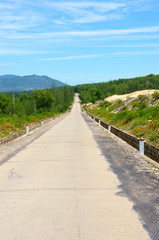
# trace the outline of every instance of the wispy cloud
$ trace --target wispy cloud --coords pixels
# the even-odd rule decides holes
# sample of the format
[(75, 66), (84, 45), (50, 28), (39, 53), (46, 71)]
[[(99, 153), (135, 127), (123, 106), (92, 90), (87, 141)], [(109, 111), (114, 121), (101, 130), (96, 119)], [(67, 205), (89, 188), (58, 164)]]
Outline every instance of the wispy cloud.
[(118, 9), (118, 8), (126, 6), (126, 4), (124, 3), (105, 2), (99, 2), (95, 1), (91, 2), (52, 2), (46, 1), (45, 4), (47, 6), (53, 8), (57, 10), (64, 11), (73, 13), (75, 12), (81, 14), (81, 11), (79, 10), (88, 9), (92, 8), (96, 11), (103, 12), (107, 12), (109, 11)]
[(91, 58), (95, 58), (105, 56), (102, 54), (93, 54), (95, 55), (91, 54), (93, 55), (83, 55), (73, 56), (63, 57), (51, 58), (39, 59), (42, 61), (56, 61), (67, 60), (82, 59)]
[(111, 0), (107, 2), (101, 1), (61, 1), (42, 1), (37, 0), (33, 1), (9, 0), (7, 2), (2, 0), (0, 4), (0, 29), (4, 29), (13, 31), (17, 32), (26, 31), (32, 29), (36, 27), (35, 31), (43, 32), (48, 29), (52, 29), (52, 24), (59, 26), (67, 24), (68, 26), (72, 26), (72, 24), (76, 24), (81, 25), (94, 23), (99, 22), (103, 22), (122, 19), (123, 17), (127, 15), (127, 11), (133, 11), (140, 10), (146, 7), (151, 6), (152, 0), (123, 0), (117, 1)]
[(154, 33), (159, 32), (159, 26), (153, 26), (151, 27), (136, 28), (124, 29), (112, 29), (104, 30), (86, 31), (75, 31), (57, 32), (40, 33), (24, 34), (12, 35), (8, 36), (8, 38), (15, 39), (37, 39), (59, 37), (90, 37), (109, 36), (128, 35), (148, 33)]
[[(115, 44), (113, 45), (91, 45), (90, 48), (94, 48), (92, 47), (97, 48), (152, 48), (150, 47), (154, 48), (159, 47), (159, 44), (155, 43), (157, 44), (151, 43), (153, 44), (148, 44), (143, 43), (139, 44), (126, 44), (122, 45), (124, 44), (116, 45)], [(90, 46), (86, 46), (87, 48)]]
[(127, 2), (127, 9), (129, 9), (129, 11), (137, 11), (135, 12), (140, 11), (145, 11), (151, 8), (154, 2), (154, 0), (132, 0), (134, 1), (130, 0), (122, 0), (126, 2)]
[(159, 55), (159, 50), (155, 51), (133, 51), (115, 52), (100, 54), (83, 55), (71, 56), (64, 57), (48, 58), (40, 59), (40, 61), (55, 61), (72, 60), (82, 59), (93, 58), (98, 58), (106, 56), (115, 55)]
[(116, 14), (112, 14), (112, 11), (119, 11), (117, 10), (126, 6), (126, 4), (124, 3), (104, 2), (99, 2), (95, 1), (91, 2), (51, 2), (47, 1), (49, 2), (45, 2), (45, 6), (46, 6), (53, 9), (66, 15), (66, 18), (68, 22), (81, 23), (90, 23), (103, 21), (115, 19), (122, 15)]
[(17, 49), (8, 49), (2, 48), (4, 49), (0, 49), (0, 56), (7, 55), (30, 55), (45, 54), (49, 52), (47, 51), (41, 51), (37, 50), (39, 51), (33, 50), (34, 51), (29, 50)]
[(155, 51), (134, 51), (120, 52), (116, 52), (108, 54), (109, 55), (159, 55), (159, 50)]

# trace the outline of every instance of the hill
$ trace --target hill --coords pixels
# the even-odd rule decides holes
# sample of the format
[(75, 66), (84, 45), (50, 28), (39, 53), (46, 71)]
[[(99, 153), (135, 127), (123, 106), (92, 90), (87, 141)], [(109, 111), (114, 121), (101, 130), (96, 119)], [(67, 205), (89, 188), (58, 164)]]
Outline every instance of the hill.
[(0, 78), (0, 92), (25, 91), (38, 89), (42, 89), (51, 88), (52, 84), (55, 87), (61, 87), (67, 85), (62, 82), (57, 80), (56, 80), (44, 75), (43, 76), (33, 75), (24, 76), (12, 75), (1, 75)]
[(90, 109), (99, 108), (104, 105), (107, 105), (107, 109), (112, 105), (114, 104), (114, 109), (111, 111), (115, 113), (123, 111), (123, 108), (125, 108), (129, 110), (133, 110), (136, 102), (139, 101), (141, 106), (143, 101), (144, 103), (146, 100), (147, 107), (151, 107), (154, 106), (159, 105), (159, 97), (158, 97), (155, 99), (153, 95), (154, 93), (158, 92), (159, 95), (159, 90), (154, 90), (150, 89), (152, 90), (146, 90), (136, 91), (131, 93), (120, 95), (113, 95), (104, 99), (105, 100), (100, 100), (93, 104), (94, 103), (87, 103), (86, 106), (88, 106)]
[(117, 94), (119, 95), (124, 94), (130, 93), (136, 91), (144, 90), (149, 89), (159, 89), (159, 75), (158, 75), (151, 74), (146, 76), (127, 79), (120, 79), (107, 82), (92, 84), (87, 84), (79, 85), (75, 86), (75, 92), (79, 93), (79, 96), (82, 102), (85, 103), (91, 102), (94, 103), (98, 100), (101, 100), (112, 95)]
[(103, 120), (105, 122), (115, 126), (137, 137), (145, 137), (146, 141), (159, 147), (159, 90), (145, 90), (143, 91), (139, 91), (124, 95), (114, 95), (105, 99), (102, 101), (97, 101), (95, 104), (89, 103), (84, 106), (87, 111)]

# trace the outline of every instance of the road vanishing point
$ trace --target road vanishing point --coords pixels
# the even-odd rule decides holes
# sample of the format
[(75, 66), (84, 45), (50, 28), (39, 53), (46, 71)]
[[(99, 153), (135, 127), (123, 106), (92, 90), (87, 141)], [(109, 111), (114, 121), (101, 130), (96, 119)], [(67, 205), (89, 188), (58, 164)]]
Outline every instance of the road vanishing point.
[[(134, 202), (126, 195), (119, 194), (121, 183), (118, 177), (112, 170), (109, 162), (100, 149), (87, 122), (82, 115), (78, 97), (76, 96), (72, 110), (63, 120), (59, 122), (38, 138), (13, 156), (0, 167), (0, 239), (3, 240), (147, 240), (151, 239), (148, 231), (142, 218), (134, 208)], [(112, 149), (107, 149), (108, 154)]]

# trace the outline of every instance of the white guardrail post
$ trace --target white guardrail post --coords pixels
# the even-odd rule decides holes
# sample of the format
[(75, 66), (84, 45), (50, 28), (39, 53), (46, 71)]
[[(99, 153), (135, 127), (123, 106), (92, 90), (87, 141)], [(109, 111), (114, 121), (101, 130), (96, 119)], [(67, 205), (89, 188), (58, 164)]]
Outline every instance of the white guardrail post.
[(111, 125), (109, 123), (108, 127), (108, 131), (111, 132)]
[(99, 125), (101, 125), (101, 120), (99, 120)]
[(140, 138), (139, 141), (139, 151), (141, 155), (144, 155), (144, 138)]
[(30, 133), (29, 132), (29, 127), (30, 126), (26, 125), (26, 134)]

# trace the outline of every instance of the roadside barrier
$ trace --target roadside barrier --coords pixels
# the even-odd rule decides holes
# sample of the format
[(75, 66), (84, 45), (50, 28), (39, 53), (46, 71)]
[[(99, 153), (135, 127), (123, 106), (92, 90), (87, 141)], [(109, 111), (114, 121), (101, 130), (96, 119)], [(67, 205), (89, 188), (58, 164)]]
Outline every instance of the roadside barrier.
[(159, 163), (159, 148), (152, 145), (146, 142), (145, 142), (143, 138), (140, 138), (140, 139), (130, 134), (115, 127), (111, 125), (107, 124), (98, 118), (86, 112), (87, 115), (98, 123), (100, 123), (100, 127), (101, 126), (106, 129), (110, 132), (117, 136), (126, 142), (133, 147), (138, 150), (141, 155), (145, 155)]
[(111, 132), (111, 125), (109, 123), (108, 127), (108, 131)]
[(39, 123), (32, 125), (28, 126), (30, 125), (26, 125), (26, 129), (22, 131), (17, 133), (13, 133), (13, 134), (3, 138), (0, 138), (0, 145), (3, 144), (5, 144), (17, 138), (22, 136), (23, 135), (27, 134), (33, 130), (39, 127), (40, 127), (45, 124), (60, 117), (61, 116), (62, 116), (67, 113), (71, 112), (71, 110), (69, 110), (67, 111), (63, 114), (54, 118), (52, 118), (45, 120), (41, 120), (41, 123)]
[(30, 133), (29, 132), (29, 127), (30, 126), (26, 125), (26, 134)]
[(145, 139), (141, 138), (139, 140), (139, 151), (141, 155), (144, 155), (144, 140)]

